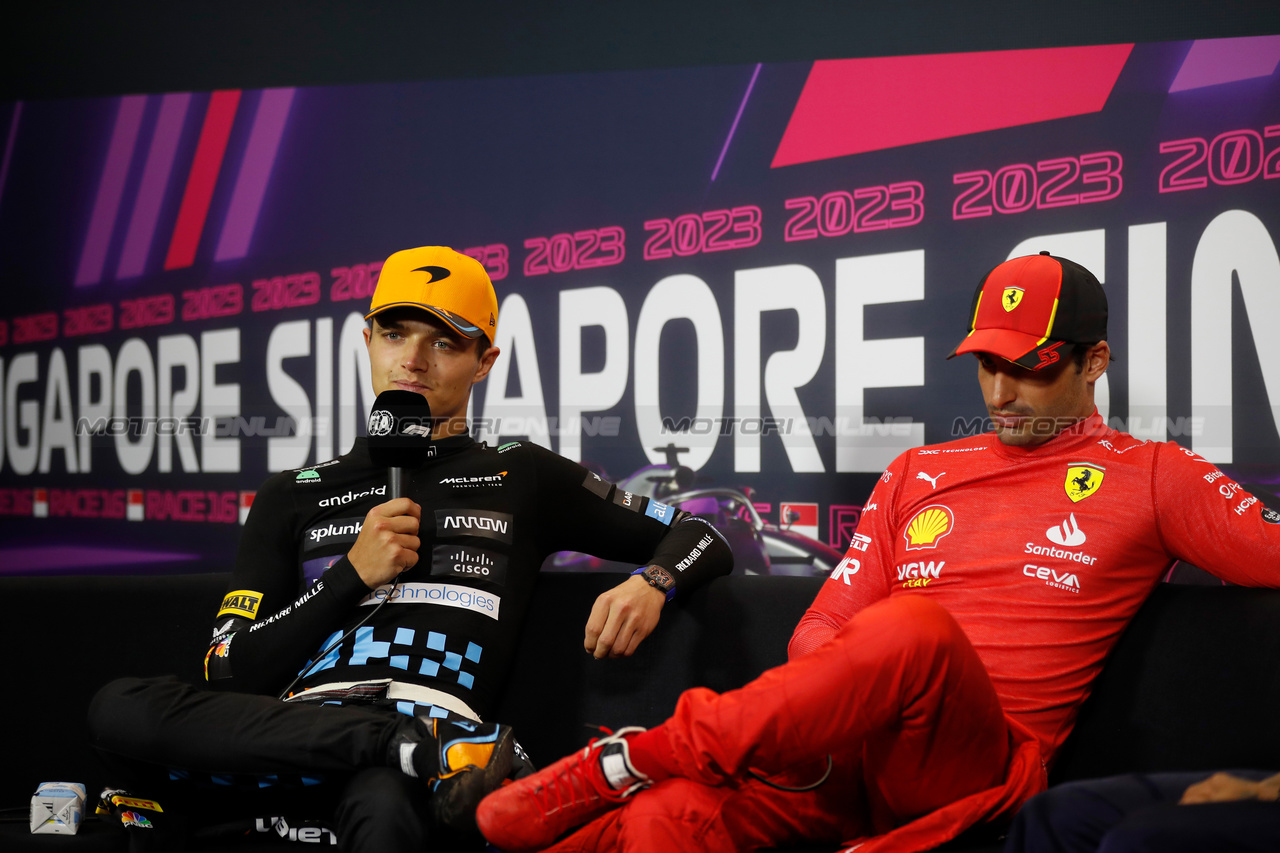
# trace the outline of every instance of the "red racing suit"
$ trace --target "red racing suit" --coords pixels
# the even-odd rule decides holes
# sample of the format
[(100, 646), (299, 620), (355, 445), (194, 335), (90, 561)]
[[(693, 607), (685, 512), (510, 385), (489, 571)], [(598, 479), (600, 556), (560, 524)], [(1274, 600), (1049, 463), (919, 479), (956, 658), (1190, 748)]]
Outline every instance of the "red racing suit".
[[(979, 822), (1008, 818), (1025, 799), (1043, 788), (1048, 770), (1107, 654), (1152, 588), (1176, 560), (1186, 560), (1230, 582), (1251, 586), (1280, 586), (1280, 513), (1265, 507), (1212, 464), (1175, 444), (1146, 442), (1111, 429), (1097, 413), (1036, 448), (1005, 447), (992, 434), (906, 451), (885, 471), (866, 505), (851, 547), (799, 624), (789, 646), (789, 661), (736, 692), (687, 691), (663, 729), (681, 768), (677, 778), (658, 784), (554, 848), (642, 850), (683, 842), (704, 850), (752, 849), (799, 838), (846, 840), (861, 853), (929, 849)], [(745, 772), (778, 773), (793, 787), (819, 777), (827, 753), (835, 758), (830, 779), (810, 793), (784, 793), (763, 785)]]
[(1177, 560), (1185, 560), (1231, 583), (1259, 587), (1280, 586), (1280, 514), (1265, 507), (1212, 464), (1176, 444), (1144, 441), (1108, 428), (1096, 414), (1034, 449), (1005, 447), (992, 434), (907, 451), (887, 469), (867, 503), (852, 546), (794, 632), (788, 652), (792, 658), (817, 648), (865, 606), (887, 597), (910, 594), (930, 596), (957, 620), (985, 665), (1006, 712), (1037, 735), (1046, 763), (1051, 763), (1108, 652), (1156, 583)]

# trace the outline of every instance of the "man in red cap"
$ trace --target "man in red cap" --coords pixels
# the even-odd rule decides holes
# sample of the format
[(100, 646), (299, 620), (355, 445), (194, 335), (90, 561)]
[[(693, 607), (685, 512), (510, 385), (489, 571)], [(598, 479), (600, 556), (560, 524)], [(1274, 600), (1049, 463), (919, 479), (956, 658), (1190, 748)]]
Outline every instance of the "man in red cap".
[(1046, 784), (1047, 772), (1109, 650), (1155, 584), (1176, 560), (1185, 559), (1237, 584), (1280, 585), (1280, 515), (1241, 490), (1210, 463), (1174, 443), (1144, 442), (1109, 428), (1094, 406), (1094, 388), (1110, 360), (1106, 298), (1097, 279), (1081, 266), (1047, 253), (1005, 261), (985, 275), (975, 294), (968, 334), (952, 354), (973, 353), (992, 429), (986, 434), (906, 451), (888, 467), (869, 498), (851, 547), (797, 627), (789, 646), (789, 662), (735, 691), (719, 694), (700, 688), (685, 692), (668, 722), (648, 731), (627, 728), (485, 798), (477, 814), (482, 833), (502, 850), (750, 850), (801, 839), (848, 842), (861, 853), (931, 849), (975, 824), (1001, 824)]

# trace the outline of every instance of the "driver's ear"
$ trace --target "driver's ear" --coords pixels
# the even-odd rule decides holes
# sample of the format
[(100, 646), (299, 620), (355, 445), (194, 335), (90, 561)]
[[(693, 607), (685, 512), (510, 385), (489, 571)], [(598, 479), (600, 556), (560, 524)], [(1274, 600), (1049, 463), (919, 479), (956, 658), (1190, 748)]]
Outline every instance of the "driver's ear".
[(1087, 381), (1096, 382), (1108, 368), (1110, 359), (1109, 344), (1105, 341), (1101, 341), (1087, 351), (1085, 364)]
[(476, 384), (486, 378), (493, 366), (501, 351), (498, 347), (491, 346), (482, 353), (480, 355), (477, 362), (477, 367), (472, 380), (472, 384)]

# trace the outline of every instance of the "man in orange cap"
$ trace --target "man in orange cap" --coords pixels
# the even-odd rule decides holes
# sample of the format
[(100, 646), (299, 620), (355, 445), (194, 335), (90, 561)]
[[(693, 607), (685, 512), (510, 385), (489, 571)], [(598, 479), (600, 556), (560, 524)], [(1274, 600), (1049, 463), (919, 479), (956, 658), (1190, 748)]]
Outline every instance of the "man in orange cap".
[(483, 794), (526, 765), (507, 725), (487, 721), (514, 653), (539, 569), (548, 555), (566, 549), (641, 565), (631, 578), (599, 597), (586, 623), (584, 646), (595, 657), (629, 655), (654, 628), (665, 602), (733, 566), (729, 546), (707, 521), (648, 498), (622, 491), (581, 466), (536, 445), (513, 441), (491, 449), (468, 436), (467, 407), (472, 387), (486, 377), (500, 353), (491, 343), (499, 312), (493, 286), (481, 264), (446, 247), (424, 247), (393, 253), (381, 270), (364, 331), (377, 398), (370, 436), (391, 428), (390, 398), (398, 394), (414, 408), (429, 404), (430, 441), (414, 439), (426, 455), (389, 480), (388, 462), (377, 463), (365, 438), (340, 458), (272, 476), (256, 494), (206, 659), (206, 679), (221, 692), (199, 691), (171, 679), (121, 679), (102, 688), (89, 711), (95, 746), (141, 775), (149, 768), (178, 768), (182, 777), (201, 775), (226, 788), (293, 782), (299, 789), (327, 788), (344, 850), (422, 850), (434, 829), (474, 834), (474, 809)]
[(486, 797), (476, 815), (483, 835), (504, 851), (753, 850), (798, 840), (845, 841), (861, 853), (929, 850), (977, 824), (1002, 824), (1046, 783), (1047, 772), (1110, 648), (1155, 584), (1177, 559), (1187, 560), (1239, 585), (1280, 585), (1280, 515), (1231, 483), (1214, 465), (1175, 444), (1142, 441), (1109, 428), (1094, 406), (1094, 387), (1109, 363), (1106, 297), (1097, 279), (1080, 265), (1045, 253), (1003, 262), (984, 276), (975, 293), (967, 336), (951, 355), (972, 352), (993, 430), (986, 434), (906, 451), (887, 468), (870, 496), (850, 548), (792, 635), (788, 662), (737, 690), (718, 695), (701, 687), (682, 694), (671, 719), (651, 730), (626, 729)]

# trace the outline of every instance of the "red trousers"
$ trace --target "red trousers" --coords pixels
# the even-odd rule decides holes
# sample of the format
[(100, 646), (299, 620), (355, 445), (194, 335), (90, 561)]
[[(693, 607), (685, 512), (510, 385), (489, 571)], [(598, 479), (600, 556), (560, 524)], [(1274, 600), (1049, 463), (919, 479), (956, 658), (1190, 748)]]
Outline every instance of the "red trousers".
[[(678, 777), (658, 783), (556, 845), (553, 851), (751, 850), (797, 840), (851, 841), (879, 835), (858, 850), (917, 850), (941, 843), (974, 823), (1009, 816), (1027, 798), (1045, 787), (1044, 773), (1035, 737), (1004, 715), (985, 668), (959, 626), (943, 608), (925, 597), (907, 595), (881, 601), (859, 613), (830, 641), (812, 653), (767, 672), (743, 688), (722, 694), (699, 688), (684, 692), (672, 717), (661, 726), (680, 764)], [(751, 773), (794, 788), (819, 780), (831, 755), (831, 776), (812, 792), (781, 792), (752, 777)]]

